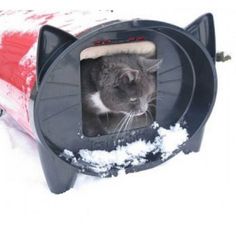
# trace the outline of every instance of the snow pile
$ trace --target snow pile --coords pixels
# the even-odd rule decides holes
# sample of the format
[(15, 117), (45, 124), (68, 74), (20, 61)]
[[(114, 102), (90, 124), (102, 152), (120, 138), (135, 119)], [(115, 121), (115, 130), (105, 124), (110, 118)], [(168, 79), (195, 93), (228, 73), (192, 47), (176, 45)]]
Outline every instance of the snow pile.
[(161, 153), (161, 160), (163, 161), (167, 159), (171, 156), (173, 152), (188, 139), (188, 133), (186, 129), (181, 127), (178, 122), (175, 126), (171, 126), (170, 129), (158, 128), (159, 126), (155, 121), (152, 125), (152, 128), (157, 130), (157, 136), (153, 142), (148, 141), (140, 139), (134, 142), (128, 144), (124, 146), (117, 146), (116, 149), (109, 152), (104, 150), (95, 150), (81, 149), (78, 154), (79, 154), (80, 158), (76, 158), (73, 152), (65, 149), (61, 156), (63, 156), (73, 164), (78, 165), (79, 161), (85, 162), (91, 165), (93, 170), (97, 172), (108, 172), (111, 168), (115, 167), (116, 169), (121, 170), (130, 165), (135, 166), (141, 165), (148, 161), (146, 157), (148, 153), (156, 154)]
[(130, 164), (134, 165), (138, 165), (143, 163), (147, 161), (145, 158), (148, 153), (154, 150), (155, 146), (154, 144), (149, 142), (147, 143), (143, 140), (140, 139), (134, 142), (130, 143), (129, 143), (125, 146), (117, 146), (117, 148), (116, 149), (109, 152), (104, 150), (96, 150), (92, 151), (85, 149), (83, 149), (79, 151), (79, 155), (81, 156), (83, 161), (85, 161), (89, 163), (97, 164), (103, 167), (106, 166), (116, 165), (121, 166), (126, 166)]
[(188, 135), (187, 130), (182, 128), (178, 122), (175, 126), (170, 126), (170, 129), (159, 128), (158, 131), (158, 132), (160, 136), (160, 145), (159, 147), (162, 154), (162, 160), (164, 160), (168, 158), (177, 148), (185, 142), (187, 141), (188, 137)]

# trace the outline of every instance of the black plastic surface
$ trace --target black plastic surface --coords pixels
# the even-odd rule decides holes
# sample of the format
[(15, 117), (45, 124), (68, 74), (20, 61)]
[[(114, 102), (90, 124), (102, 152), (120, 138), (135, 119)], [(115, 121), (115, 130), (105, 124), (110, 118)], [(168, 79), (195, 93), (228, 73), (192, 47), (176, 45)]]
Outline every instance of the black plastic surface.
[(39, 35), (37, 54), (37, 83), (40, 84), (41, 80), (42, 79), (44, 74), (50, 65), (57, 56), (66, 48), (71, 44), (77, 40), (77, 38), (57, 28), (50, 26), (46, 25), (41, 28)]
[(67, 165), (53, 153), (48, 152), (47, 148), (39, 143), (38, 147), (41, 161), (43, 170), (44, 170), (46, 180), (51, 191), (52, 192), (57, 194), (62, 193), (70, 189), (74, 185), (77, 175), (77, 171), (73, 166)]
[(205, 46), (215, 62), (216, 53), (215, 32), (213, 15), (210, 13), (209, 13), (202, 16), (200, 17), (185, 28), (187, 32), (188, 31), (191, 34)]

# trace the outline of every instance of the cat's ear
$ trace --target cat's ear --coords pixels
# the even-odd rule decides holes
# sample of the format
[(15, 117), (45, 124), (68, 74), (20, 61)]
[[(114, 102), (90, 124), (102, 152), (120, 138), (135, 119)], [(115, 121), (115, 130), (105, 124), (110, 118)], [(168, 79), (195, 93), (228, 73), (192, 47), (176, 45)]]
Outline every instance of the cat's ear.
[(139, 71), (134, 69), (128, 68), (124, 68), (121, 72), (120, 76), (119, 77), (119, 81), (123, 83), (130, 83), (134, 81), (138, 80)]
[(149, 59), (142, 57), (139, 58), (139, 63), (142, 67), (144, 70), (145, 71), (149, 73), (153, 73), (157, 71), (160, 67), (160, 64), (161, 66), (163, 60), (161, 59)]

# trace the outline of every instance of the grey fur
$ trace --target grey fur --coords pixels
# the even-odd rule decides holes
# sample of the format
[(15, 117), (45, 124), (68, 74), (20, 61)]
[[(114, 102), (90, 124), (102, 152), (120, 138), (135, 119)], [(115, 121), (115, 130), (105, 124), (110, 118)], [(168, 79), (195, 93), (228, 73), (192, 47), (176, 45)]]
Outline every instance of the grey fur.
[(83, 126), (84, 134), (88, 136), (93, 136), (102, 135), (107, 133), (104, 126), (101, 121), (100, 116), (99, 109), (95, 107), (91, 100), (91, 95), (97, 92), (100, 92), (101, 101), (110, 111), (110, 113), (117, 114), (125, 114), (132, 113), (133, 116), (139, 116), (147, 111), (149, 102), (156, 91), (156, 84), (155, 80), (156, 74), (161, 62), (159, 59), (149, 59), (133, 54), (118, 54), (111, 56), (105, 56), (95, 59), (88, 59), (81, 61), (81, 75), (82, 91), (83, 113)]

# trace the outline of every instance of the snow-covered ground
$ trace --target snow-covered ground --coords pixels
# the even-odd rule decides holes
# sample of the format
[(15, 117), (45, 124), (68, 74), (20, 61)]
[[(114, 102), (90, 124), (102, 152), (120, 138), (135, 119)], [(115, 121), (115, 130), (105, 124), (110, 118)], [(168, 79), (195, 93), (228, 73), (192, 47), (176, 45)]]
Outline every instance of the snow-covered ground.
[(74, 188), (61, 195), (55, 195), (49, 192), (44, 178), (39, 160), (36, 143), (27, 135), (20, 131), (16, 124), (6, 115), (0, 118), (0, 235), (86, 235), (157, 235), (166, 236), (179, 235), (183, 236), (216, 235), (236, 236), (236, 156), (233, 151), (236, 144), (235, 112), (236, 90), (235, 70), (236, 28), (232, 23), (236, 21), (235, 13), (236, 8), (227, 4), (225, 0), (221, 5), (213, 1), (211, 6), (208, 1), (198, 1), (198, 8), (193, 4), (173, 6), (170, 10), (167, 3), (163, 3), (166, 7), (157, 6), (155, 11), (153, 6), (142, 12), (141, 8), (130, 12), (118, 10), (114, 12), (121, 18), (132, 18), (139, 17), (166, 21), (183, 27), (203, 13), (211, 11), (215, 17), (217, 49), (227, 51), (234, 59), (226, 63), (217, 63), (218, 81), (218, 94), (216, 104), (206, 127), (205, 134), (200, 153), (191, 154), (187, 156), (180, 154), (159, 167), (138, 173), (106, 179), (100, 179), (83, 175), (79, 176)]

